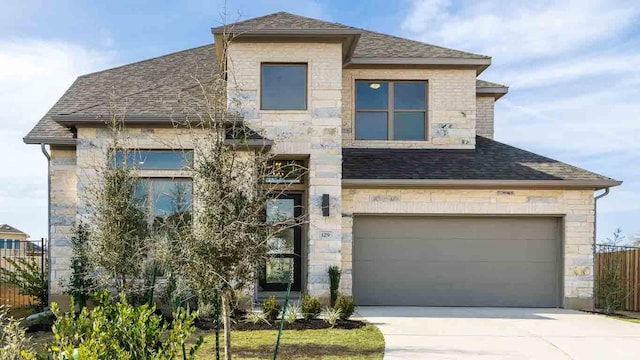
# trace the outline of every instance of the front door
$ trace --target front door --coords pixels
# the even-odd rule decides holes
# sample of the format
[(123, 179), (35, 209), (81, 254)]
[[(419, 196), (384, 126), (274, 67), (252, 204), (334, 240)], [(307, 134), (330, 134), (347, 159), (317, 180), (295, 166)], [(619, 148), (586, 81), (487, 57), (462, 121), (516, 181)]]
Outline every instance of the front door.
[[(302, 238), (302, 229), (300, 225), (296, 225), (283, 231), (277, 236), (271, 239), (269, 246), (269, 257), (265, 265), (264, 273), (259, 283), (262, 291), (286, 291), (290, 279), (293, 271), (293, 282), (291, 288), (292, 291), (300, 291), (301, 287), (301, 260)], [(267, 210), (267, 221), (278, 221), (275, 219), (292, 218), (302, 216), (302, 195), (298, 194), (284, 194), (268, 203)]]

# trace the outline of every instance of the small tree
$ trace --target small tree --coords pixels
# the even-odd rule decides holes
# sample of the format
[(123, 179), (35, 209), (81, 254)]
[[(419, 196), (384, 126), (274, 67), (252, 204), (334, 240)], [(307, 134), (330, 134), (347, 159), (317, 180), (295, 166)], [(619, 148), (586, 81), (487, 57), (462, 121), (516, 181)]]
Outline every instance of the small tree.
[[(221, 297), (226, 359), (231, 359), (230, 317), (234, 289), (247, 289), (254, 285), (269, 255), (269, 250), (278, 248), (282, 239), (277, 236), (280, 232), (304, 221), (304, 216), (280, 216), (273, 200), (286, 191), (291, 183), (295, 183), (305, 174), (305, 170), (299, 163), (275, 161), (273, 154), (269, 152), (269, 142), (243, 124), (241, 116), (231, 110), (237, 100), (233, 99), (227, 105), (227, 75), (221, 67), (203, 82), (198, 79), (200, 93), (195, 98), (185, 99), (187, 119), (176, 126), (189, 128), (194, 151), (194, 163), (187, 171), (193, 180), (193, 209), (188, 220), (174, 222), (174, 230), (167, 230), (173, 234), (179, 234), (180, 245), (174, 249), (173, 266), (191, 289), (195, 291), (201, 302), (213, 302), (217, 290)], [(193, 226), (175, 226), (190, 222)]]
[(88, 255), (94, 268), (99, 269), (103, 285), (114, 286), (119, 293), (123, 293), (130, 297), (140, 293), (139, 285), (148, 257), (150, 228), (148, 214), (145, 203), (145, 195), (135, 167), (130, 160), (130, 155), (134, 150), (126, 141), (126, 135), (124, 131), (124, 115), (114, 102), (111, 106), (111, 118), (108, 124), (111, 131), (111, 136), (104, 151), (104, 161), (95, 165), (97, 175), (90, 177), (84, 185), (84, 194), (88, 212), (87, 219), (89, 238)]
[(48, 277), (47, 271), (43, 271), (40, 261), (35, 260), (33, 257), (19, 257), (13, 258), (5, 256), (4, 260), (9, 267), (0, 267), (0, 276), (2, 276), (2, 282), (14, 286), (19, 289), (20, 294), (34, 298), (36, 302), (29, 305), (36, 310), (41, 310), (48, 304)]
[(81, 309), (85, 306), (87, 298), (96, 288), (95, 280), (91, 277), (93, 270), (89, 261), (89, 247), (88, 249), (89, 236), (88, 227), (81, 222), (77, 227), (74, 235), (71, 239), (72, 254), (71, 259), (71, 275), (66, 287), (67, 293), (73, 297)]

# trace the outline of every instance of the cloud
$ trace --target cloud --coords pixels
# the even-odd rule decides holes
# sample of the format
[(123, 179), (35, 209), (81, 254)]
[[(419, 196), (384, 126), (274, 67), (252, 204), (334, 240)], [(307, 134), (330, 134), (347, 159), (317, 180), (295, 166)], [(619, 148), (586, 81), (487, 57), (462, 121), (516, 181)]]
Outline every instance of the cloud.
[(47, 211), (47, 163), (38, 146), (23, 144), (22, 139), (27, 133), (58, 99), (78, 75), (112, 66), (116, 53), (93, 50), (76, 44), (63, 41), (25, 38), (0, 39), (0, 129), (0, 154), (2, 154), (2, 170), (0, 174), (0, 223), (8, 223), (25, 231), (35, 238), (46, 237)]
[(414, 0), (403, 24), (403, 29), (412, 37), (420, 41), (478, 52), (492, 56), (501, 62), (510, 63), (522, 60), (527, 61), (539, 58), (551, 57), (571, 52), (601, 43), (610, 39), (616, 34), (636, 24), (640, 10), (640, 3), (632, 0), (618, 1), (614, 3), (608, 0), (569, 0), (561, 1), (547, 0), (541, 1), (513, 0), (509, 1), (495, 0), (455, 3), (464, 5), (456, 8), (452, 0)]

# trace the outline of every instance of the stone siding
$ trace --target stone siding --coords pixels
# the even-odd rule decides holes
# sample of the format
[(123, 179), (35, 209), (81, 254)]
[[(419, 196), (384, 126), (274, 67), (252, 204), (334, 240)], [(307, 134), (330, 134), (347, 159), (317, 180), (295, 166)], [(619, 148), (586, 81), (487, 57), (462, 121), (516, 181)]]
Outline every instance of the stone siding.
[[(426, 148), (474, 148), (476, 131), (476, 70), (415, 69), (344, 69), (342, 76), (342, 137), (343, 147)], [(428, 85), (428, 103), (427, 107), (428, 127), (428, 141), (401, 141), (355, 140), (355, 91), (354, 86), (356, 80), (426, 80)]]
[[(341, 123), (342, 49), (340, 43), (261, 43), (237, 42), (231, 44), (228, 51), (230, 79), (228, 98), (230, 102), (238, 101), (239, 109), (249, 126), (275, 141), (274, 152), (283, 156), (308, 156), (309, 180), (306, 203), (309, 223), (307, 235), (303, 237), (306, 242), (303, 266), (303, 286), (313, 295), (327, 298), (329, 294), (328, 266), (340, 264), (341, 232), (341, 172), (342, 166)], [(307, 111), (260, 111), (260, 74), (262, 62), (279, 63), (307, 63)], [(321, 202), (322, 194), (330, 194), (330, 216), (322, 217)]]
[(51, 235), (50, 244), (50, 283), (52, 295), (63, 294), (63, 283), (69, 279), (71, 272), (71, 247), (70, 240), (73, 235), (76, 221), (77, 191), (76, 158), (76, 153), (74, 148), (52, 146), (50, 150), (51, 157), (49, 170), (51, 211), (50, 218), (50, 231)]
[(477, 135), (483, 136), (492, 139), (494, 138), (494, 109), (495, 101), (492, 96), (478, 96), (476, 100), (477, 116), (477, 120), (476, 124)]
[(592, 190), (532, 190), (510, 189), (493, 190), (414, 189), (365, 189), (345, 188), (343, 191), (342, 274), (341, 291), (351, 294), (352, 246), (353, 215), (362, 214), (435, 214), (470, 215), (480, 214), (489, 215), (557, 215), (564, 217), (564, 306), (570, 308), (589, 308), (593, 300), (593, 257), (594, 203)]

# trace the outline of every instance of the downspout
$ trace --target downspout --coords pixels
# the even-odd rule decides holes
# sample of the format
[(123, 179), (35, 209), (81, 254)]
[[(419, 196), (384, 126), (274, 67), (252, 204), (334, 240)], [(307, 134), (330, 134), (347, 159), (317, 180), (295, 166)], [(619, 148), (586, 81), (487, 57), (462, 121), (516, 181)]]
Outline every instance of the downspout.
[(51, 303), (51, 267), (52, 269), (51, 262), (51, 174), (50, 170), (51, 162), (51, 157), (49, 152), (47, 151), (45, 143), (41, 143), (41, 150), (47, 160), (47, 177), (48, 211), (48, 223), (47, 254), (48, 276), (48, 303)]
[(598, 200), (606, 196), (610, 193), (610, 188), (604, 188), (604, 192), (594, 197), (594, 225), (593, 230), (594, 228), (593, 239), (593, 247), (592, 245), (593, 250), (592, 254), (593, 266), (593, 279), (594, 277), (593, 286), (593, 294), (592, 309), (590, 310), (595, 310), (595, 304), (597, 291), (595, 278), (596, 276), (595, 272), (596, 270), (596, 259), (597, 245), (596, 247), (597, 239), (597, 204)]

